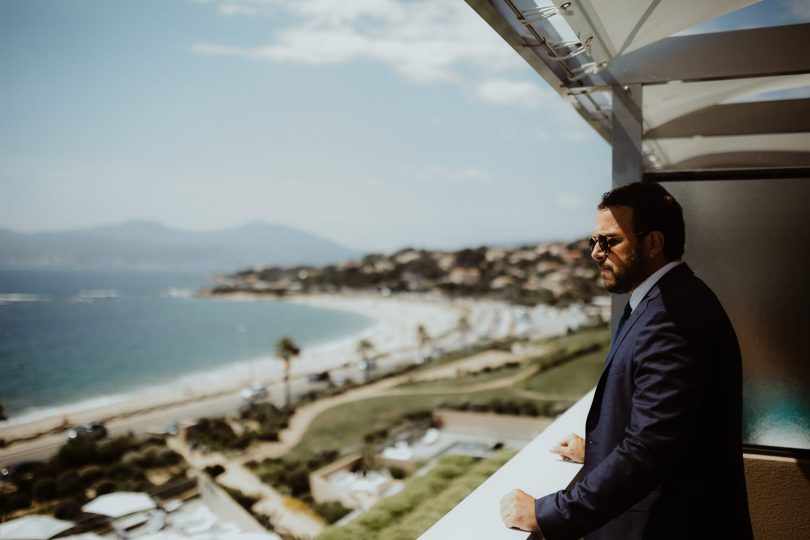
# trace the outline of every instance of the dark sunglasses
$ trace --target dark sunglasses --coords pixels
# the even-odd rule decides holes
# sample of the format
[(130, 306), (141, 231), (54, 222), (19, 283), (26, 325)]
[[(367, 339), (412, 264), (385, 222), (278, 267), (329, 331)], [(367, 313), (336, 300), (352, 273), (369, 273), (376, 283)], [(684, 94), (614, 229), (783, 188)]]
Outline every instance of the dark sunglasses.
[[(590, 250), (593, 251), (594, 247), (598, 244), (602, 252), (607, 255), (611, 252), (612, 248), (620, 243), (625, 236), (619, 235), (605, 235), (601, 234), (594, 237), (589, 237), (588, 239)], [(641, 232), (635, 232), (634, 234), (638, 236), (642, 237), (647, 233)]]

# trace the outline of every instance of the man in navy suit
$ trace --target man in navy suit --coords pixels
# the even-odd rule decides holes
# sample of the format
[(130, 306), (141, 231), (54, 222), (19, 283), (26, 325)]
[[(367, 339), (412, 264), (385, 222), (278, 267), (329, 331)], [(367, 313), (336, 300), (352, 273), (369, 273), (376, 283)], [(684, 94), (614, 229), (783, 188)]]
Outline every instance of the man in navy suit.
[(652, 183), (637, 183), (615, 189), (602, 196), (592, 240), (592, 258), (598, 263), (606, 290), (613, 293), (632, 293), (618, 326), (587, 418), (585, 438), (570, 434), (553, 449), (565, 459), (584, 463), (582, 475), (572, 487), (537, 499), (520, 490), (513, 490), (501, 500), (501, 514), (506, 526), (534, 532), (533, 538), (602, 540), (723, 538), (752, 539), (741, 448), (741, 359), (738, 341), (726, 313), (713, 292), (681, 260), (685, 237), (681, 206), (662, 186)]

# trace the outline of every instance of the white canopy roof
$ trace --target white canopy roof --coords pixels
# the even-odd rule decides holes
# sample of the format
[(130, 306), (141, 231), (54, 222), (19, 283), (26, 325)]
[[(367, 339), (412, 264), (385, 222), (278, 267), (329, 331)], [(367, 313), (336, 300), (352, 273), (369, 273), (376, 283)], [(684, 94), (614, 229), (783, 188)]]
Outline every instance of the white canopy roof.
[(86, 512), (104, 515), (115, 518), (138, 512), (152, 509), (156, 507), (155, 503), (148, 494), (144, 493), (128, 492), (116, 492), (103, 495), (84, 505), (81, 509)]
[(66, 531), (74, 526), (73, 522), (54, 518), (50, 516), (40, 515), (30, 515), (0, 524), (0, 539), (23, 540), (46, 540), (57, 534)]
[(591, 55), (597, 63), (608, 62), (617, 56), (638, 49), (704, 21), (755, 3), (760, 0), (583, 0), (572, 2), (565, 0), (553, 0), (557, 8), (569, 3), (567, 8), (561, 11), (567, 22), (583, 42), (591, 42)]
[[(623, 156), (643, 154), (643, 158), (618, 161), (638, 164), (644, 180), (709, 179), (725, 178), (806, 177), (810, 164), (810, 59), (805, 51), (810, 40), (810, 17), (784, 12), (766, 22), (760, 21), (762, 12), (780, 8), (774, 0), (761, 0), (763, 5), (728, 19), (721, 16), (759, 2), (751, 0), (466, 0), (564, 100), (570, 103), (587, 122)], [(613, 112), (620, 114), (621, 128), (614, 133)]]

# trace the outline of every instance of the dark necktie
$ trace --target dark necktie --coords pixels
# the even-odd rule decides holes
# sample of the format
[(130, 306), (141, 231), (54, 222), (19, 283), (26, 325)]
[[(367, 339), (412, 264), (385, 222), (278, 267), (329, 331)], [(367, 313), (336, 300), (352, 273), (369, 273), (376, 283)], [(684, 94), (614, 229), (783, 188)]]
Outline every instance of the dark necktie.
[(629, 318), (632, 312), (629, 302), (628, 302), (625, 307), (623, 311), (622, 315), (618, 323), (614, 337), (614, 344), (620, 335), (623, 327)]

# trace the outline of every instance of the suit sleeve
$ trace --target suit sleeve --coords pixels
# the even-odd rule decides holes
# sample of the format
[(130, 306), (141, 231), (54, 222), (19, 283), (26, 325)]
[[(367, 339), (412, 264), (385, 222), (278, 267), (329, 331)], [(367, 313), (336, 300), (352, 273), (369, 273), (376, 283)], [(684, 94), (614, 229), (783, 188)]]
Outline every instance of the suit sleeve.
[(709, 344), (694, 332), (689, 332), (687, 323), (678, 324), (660, 312), (638, 332), (633, 349), (634, 388), (631, 416), (623, 439), (604, 460), (570, 490), (562, 491), (537, 499), (535, 506), (537, 520), (544, 535), (550, 540), (576, 539), (598, 528), (631, 507), (651, 492), (672, 471), (692, 433), (706, 392), (712, 358)]

